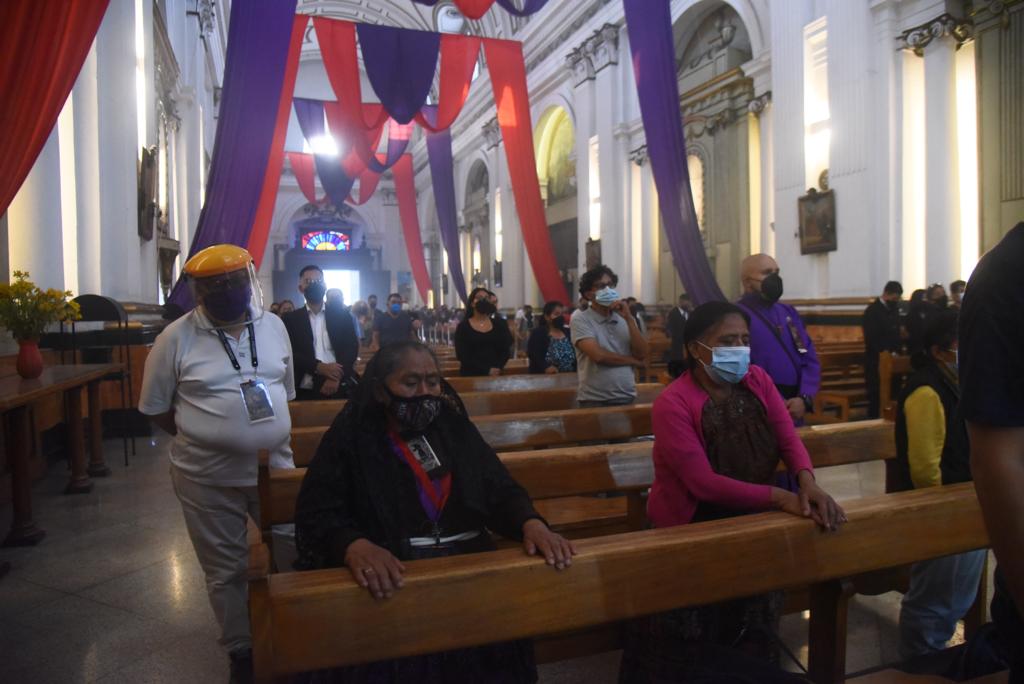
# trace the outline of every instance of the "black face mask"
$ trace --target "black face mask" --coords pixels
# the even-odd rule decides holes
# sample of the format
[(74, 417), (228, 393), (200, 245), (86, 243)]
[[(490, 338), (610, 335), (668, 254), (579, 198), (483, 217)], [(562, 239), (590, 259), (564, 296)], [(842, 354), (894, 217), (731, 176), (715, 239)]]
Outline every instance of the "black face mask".
[(781, 277), (776, 273), (772, 273), (763, 279), (761, 283), (761, 289), (760, 293), (762, 298), (769, 303), (775, 303), (780, 299), (783, 293), (783, 282)]
[(315, 281), (308, 284), (303, 293), (304, 297), (306, 301), (313, 304), (322, 302), (324, 298), (326, 290), (325, 282), (320, 281)]
[(474, 306), (475, 309), (478, 313), (489, 316), (495, 313), (496, 309), (495, 305), (488, 300), (484, 299), (477, 302)]
[(440, 397), (431, 394), (421, 395), (409, 398), (400, 397), (387, 390), (387, 394), (391, 397), (390, 409), (404, 431), (415, 432), (424, 432), (442, 411), (442, 401)]
[(884, 302), (887, 308), (892, 311), (897, 311), (900, 304), (898, 300), (888, 301)]
[(943, 296), (932, 300), (932, 305), (940, 309), (944, 309), (948, 307), (948, 296)]

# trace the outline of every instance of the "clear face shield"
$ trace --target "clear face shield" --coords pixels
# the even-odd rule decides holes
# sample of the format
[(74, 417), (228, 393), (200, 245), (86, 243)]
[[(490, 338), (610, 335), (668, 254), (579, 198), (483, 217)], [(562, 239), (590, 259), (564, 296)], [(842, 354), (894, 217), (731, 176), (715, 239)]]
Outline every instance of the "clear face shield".
[(226, 273), (201, 278), (189, 276), (188, 283), (195, 302), (203, 314), (197, 319), (200, 326), (205, 329), (217, 329), (231, 327), (261, 318), (264, 313), (264, 302), (261, 288), (253, 266), (250, 262), (246, 267)]

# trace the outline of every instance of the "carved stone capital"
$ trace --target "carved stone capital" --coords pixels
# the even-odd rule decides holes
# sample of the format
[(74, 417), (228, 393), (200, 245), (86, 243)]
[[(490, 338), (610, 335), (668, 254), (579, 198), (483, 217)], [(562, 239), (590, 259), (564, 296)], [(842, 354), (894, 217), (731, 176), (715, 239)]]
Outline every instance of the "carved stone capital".
[(199, 22), (200, 32), (205, 36), (210, 35), (213, 31), (214, 27), (215, 15), (214, 0), (196, 0), (196, 15)]
[(641, 167), (648, 161), (648, 149), (646, 144), (645, 144), (629, 152), (630, 161)]
[(609, 24), (604, 24), (591, 35), (583, 44), (584, 52), (589, 56), (594, 72), (599, 72), (606, 67), (618, 64), (619, 27)]
[(771, 91), (767, 91), (761, 95), (752, 99), (748, 104), (748, 111), (753, 114), (759, 116), (764, 111), (771, 99)]
[(493, 148), (499, 145), (502, 139), (501, 130), (496, 117), (486, 122), (481, 128), (484, 139), (488, 148)]
[(583, 45), (579, 47), (575, 48), (566, 56), (565, 61), (566, 67), (569, 71), (572, 77), (574, 86), (579, 86), (589, 80), (593, 79), (595, 75), (595, 70), (590, 57), (586, 52)]
[(905, 31), (896, 39), (901, 47), (913, 51), (916, 56), (923, 56), (924, 50), (929, 44), (938, 39), (949, 37), (955, 40), (958, 48), (973, 36), (973, 22), (969, 19), (959, 19), (947, 13), (945, 13), (930, 21)]

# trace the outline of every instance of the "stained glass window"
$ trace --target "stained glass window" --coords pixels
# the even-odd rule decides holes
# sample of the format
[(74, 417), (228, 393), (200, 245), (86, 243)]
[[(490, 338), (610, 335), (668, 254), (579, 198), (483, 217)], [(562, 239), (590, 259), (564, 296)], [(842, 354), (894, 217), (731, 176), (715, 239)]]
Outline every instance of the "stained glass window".
[(318, 251), (348, 251), (350, 248), (350, 238), (348, 234), (339, 231), (327, 230), (307, 232), (301, 236), (301, 245), (303, 249)]

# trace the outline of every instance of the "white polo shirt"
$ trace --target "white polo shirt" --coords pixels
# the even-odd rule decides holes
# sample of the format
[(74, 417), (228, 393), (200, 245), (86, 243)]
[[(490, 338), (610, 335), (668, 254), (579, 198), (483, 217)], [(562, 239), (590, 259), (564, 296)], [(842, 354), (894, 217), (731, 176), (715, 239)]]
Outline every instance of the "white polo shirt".
[[(218, 336), (197, 308), (167, 326), (156, 339), (147, 359), (138, 410), (145, 415), (158, 415), (174, 409), (177, 433), (170, 450), (171, 462), (189, 479), (206, 485), (236, 487), (257, 485), (258, 450), (269, 449), (271, 466), (277, 468), (294, 467), (290, 445), (291, 422), (287, 402), (295, 397), (291, 345), (283, 322), (276, 315), (265, 315), (253, 322), (258, 368), (252, 367), (248, 329), (244, 329), (239, 339), (225, 335), (242, 369), (235, 370)], [(239, 385), (256, 377), (263, 380), (268, 388), (275, 415), (272, 420), (250, 424)]]

